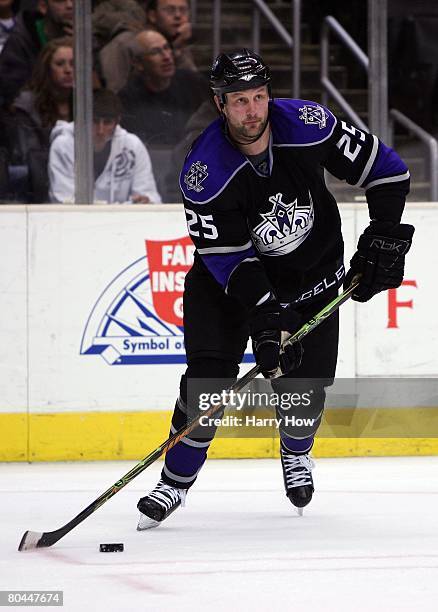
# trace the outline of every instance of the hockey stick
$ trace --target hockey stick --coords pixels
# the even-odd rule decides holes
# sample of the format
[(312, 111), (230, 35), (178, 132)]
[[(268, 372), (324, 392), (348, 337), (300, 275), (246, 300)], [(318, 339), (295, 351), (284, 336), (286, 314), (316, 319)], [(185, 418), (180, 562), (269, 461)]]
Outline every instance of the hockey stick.
[[(173, 447), (184, 437), (197, 427), (201, 417), (209, 417), (225, 407), (227, 403), (212, 404), (207, 410), (196, 416), (137, 464), (133, 468), (64, 526), (54, 531), (41, 533), (32, 531), (25, 531), (18, 548), (19, 551), (52, 546), (54, 544), (87, 518), (154, 462), (162, 455)], [(302, 339), (339, 308), (352, 294), (358, 283), (358, 279), (356, 276), (349, 288), (334, 299), (328, 304), (310, 320), (306, 323), (295, 333), (287, 336), (283, 344), (292, 343)], [(260, 370), (258, 364), (245, 375), (231, 386), (228, 392), (239, 392), (259, 374)]]

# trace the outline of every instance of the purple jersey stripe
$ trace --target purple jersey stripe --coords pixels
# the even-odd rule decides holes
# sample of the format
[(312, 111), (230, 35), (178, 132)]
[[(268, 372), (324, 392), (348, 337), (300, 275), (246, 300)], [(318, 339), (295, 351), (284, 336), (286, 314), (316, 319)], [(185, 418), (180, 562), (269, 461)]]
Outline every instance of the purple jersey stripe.
[(224, 287), (226, 287), (230, 276), (233, 270), (245, 259), (249, 257), (257, 257), (254, 247), (250, 247), (244, 251), (233, 253), (217, 255), (202, 255), (201, 257), (210, 272), (219, 283)]
[(369, 183), (379, 178), (395, 176), (406, 173), (408, 169), (407, 167), (395, 151), (383, 143), (379, 141), (379, 148), (375, 162), (364, 184), (364, 188)]

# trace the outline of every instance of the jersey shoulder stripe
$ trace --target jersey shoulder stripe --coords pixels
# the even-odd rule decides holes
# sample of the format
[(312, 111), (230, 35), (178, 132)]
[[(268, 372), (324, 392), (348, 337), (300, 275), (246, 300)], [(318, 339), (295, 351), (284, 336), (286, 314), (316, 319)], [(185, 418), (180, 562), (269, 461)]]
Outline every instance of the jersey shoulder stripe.
[(377, 154), (374, 163), (363, 184), (366, 189), (369, 189), (373, 186), (390, 182), (395, 182), (407, 180), (410, 176), (407, 166), (395, 151), (380, 140)]
[(282, 147), (299, 147), (317, 145), (328, 139), (333, 133), (337, 120), (330, 110), (316, 102), (297, 99), (276, 99), (271, 106), (270, 120), (273, 137), (273, 146)]
[(221, 119), (217, 119), (202, 133), (194, 143), (185, 160), (179, 179), (180, 187), (184, 197), (191, 202), (198, 204), (205, 204), (209, 202), (223, 191), (232, 179), (242, 167), (249, 163), (248, 159), (228, 141), (223, 132)]

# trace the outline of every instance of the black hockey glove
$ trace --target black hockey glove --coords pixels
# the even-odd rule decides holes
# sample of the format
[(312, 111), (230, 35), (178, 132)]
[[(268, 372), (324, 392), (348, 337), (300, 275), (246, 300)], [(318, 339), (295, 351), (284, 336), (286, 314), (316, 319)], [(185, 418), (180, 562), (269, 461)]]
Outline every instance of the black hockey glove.
[(361, 278), (359, 284), (353, 293), (352, 299), (359, 302), (366, 302), (379, 292), (392, 288), (396, 288), (400, 286), (403, 280), (404, 272), (405, 256), (411, 246), (414, 227), (408, 224), (396, 224), (385, 221), (372, 221), (359, 238), (357, 249), (350, 262), (350, 269), (345, 277), (344, 287), (348, 288), (356, 274), (361, 273)]
[(278, 302), (274, 300), (252, 309), (250, 320), (250, 331), (255, 359), (264, 377), (269, 378), (280, 375), (278, 370), (280, 366), (281, 374), (285, 374), (299, 367), (302, 359), (303, 349), (301, 343), (297, 342), (286, 346), (284, 352), (280, 351), (281, 345), (281, 332), (286, 331), (293, 334), (299, 327), (300, 319), (299, 315), (288, 307), (283, 309)]

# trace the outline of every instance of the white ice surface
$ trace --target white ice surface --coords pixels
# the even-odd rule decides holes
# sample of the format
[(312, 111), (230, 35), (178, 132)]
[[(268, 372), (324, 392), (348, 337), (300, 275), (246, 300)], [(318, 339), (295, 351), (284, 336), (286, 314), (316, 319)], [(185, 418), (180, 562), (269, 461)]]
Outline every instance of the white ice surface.
[[(298, 517), (284, 495), (280, 464), (275, 460), (209, 461), (203, 469), (195, 487), (189, 492), (186, 508), (180, 509), (156, 530), (137, 533), (137, 499), (156, 484), (161, 464), (153, 465), (53, 547), (26, 552), (16, 551), (24, 530), (51, 531), (65, 524), (132, 467), (134, 462), (54, 464), (0, 464), (0, 590), (32, 590), (55, 589), (64, 591), (64, 610), (121, 611), (256, 611), (269, 610), (343, 612), (438, 611), (438, 457), (416, 458), (319, 459), (314, 474), (317, 491), (303, 518)], [(99, 553), (99, 542), (124, 542), (124, 553)]]

